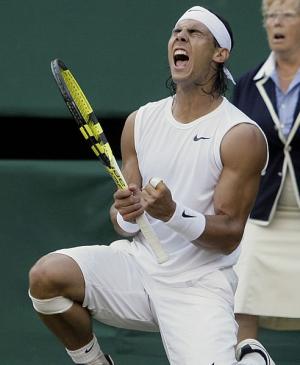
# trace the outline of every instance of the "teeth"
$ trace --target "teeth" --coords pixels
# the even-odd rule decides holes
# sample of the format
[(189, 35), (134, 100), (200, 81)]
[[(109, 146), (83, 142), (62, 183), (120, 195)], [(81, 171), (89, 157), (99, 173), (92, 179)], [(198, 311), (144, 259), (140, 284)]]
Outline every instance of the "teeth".
[(178, 50), (175, 50), (174, 54), (175, 56), (178, 55), (187, 55), (187, 52), (186, 51), (181, 49), (176, 49)]

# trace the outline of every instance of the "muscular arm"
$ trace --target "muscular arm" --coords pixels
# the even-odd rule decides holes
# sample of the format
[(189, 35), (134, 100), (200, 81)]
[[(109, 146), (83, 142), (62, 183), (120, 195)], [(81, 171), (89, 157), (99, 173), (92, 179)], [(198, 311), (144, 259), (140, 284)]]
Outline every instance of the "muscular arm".
[(116, 220), (116, 217), (118, 210), (124, 219), (133, 223), (136, 217), (143, 213), (144, 210), (140, 201), (141, 176), (139, 170), (135, 148), (134, 141), (134, 127), (136, 112), (132, 112), (127, 119), (125, 123), (121, 138), (122, 167), (121, 169), (129, 188), (125, 190), (118, 190), (114, 195), (114, 203), (111, 207), (110, 212), (111, 219), (115, 229), (118, 233), (124, 236), (131, 236), (120, 228)]
[(215, 248), (219, 249), (225, 253), (230, 253), (238, 246), (241, 240), (246, 222), (255, 200), (259, 185), (261, 172), (266, 162), (267, 156), (267, 149), (265, 140), (258, 128), (250, 124), (240, 124), (232, 129), (224, 138), (221, 147), (221, 156), (223, 164), (223, 170), (215, 190), (214, 197), (214, 206), (216, 215), (212, 216), (206, 216), (206, 227), (204, 232), (201, 237), (193, 243), (209, 248)]
[(128, 184), (133, 183), (140, 187), (141, 187), (141, 177), (138, 165), (137, 157), (135, 148), (134, 137), (134, 126), (136, 114), (138, 112), (134, 112), (130, 114), (125, 123), (121, 138), (121, 143), (122, 165), (122, 172)]

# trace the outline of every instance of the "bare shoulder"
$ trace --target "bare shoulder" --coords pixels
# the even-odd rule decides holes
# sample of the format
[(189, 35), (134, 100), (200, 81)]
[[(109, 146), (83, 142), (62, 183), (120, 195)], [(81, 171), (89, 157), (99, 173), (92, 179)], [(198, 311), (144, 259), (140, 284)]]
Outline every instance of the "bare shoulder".
[(122, 134), (121, 139), (121, 144), (122, 166), (122, 171), (125, 178), (128, 183), (137, 183), (140, 187), (141, 179), (139, 171), (137, 157), (135, 148), (134, 133), (134, 127), (135, 119), (137, 111), (135, 111), (128, 116), (125, 123)]
[(136, 117), (137, 111), (135, 111), (131, 113), (127, 118), (125, 122), (124, 129), (130, 129), (134, 128), (135, 119)]
[(121, 145), (125, 143), (125, 144), (132, 140), (134, 135), (134, 125), (137, 112), (138, 111), (134, 111), (128, 116), (125, 122), (124, 127), (122, 132), (121, 141)]
[(221, 156), (224, 166), (243, 166), (249, 169), (253, 168), (255, 170), (259, 169), (262, 170), (266, 163), (267, 159), (268, 149), (266, 140), (261, 130), (256, 125), (248, 123), (242, 123), (233, 127), (224, 137), (221, 146)]

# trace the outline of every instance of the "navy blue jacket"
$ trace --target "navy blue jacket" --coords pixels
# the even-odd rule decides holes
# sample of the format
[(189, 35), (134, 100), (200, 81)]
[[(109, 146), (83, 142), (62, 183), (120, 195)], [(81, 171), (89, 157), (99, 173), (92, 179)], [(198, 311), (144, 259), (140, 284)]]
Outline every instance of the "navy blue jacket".
[(269, 163), (265, 174), (262, 176), (259, 191), (250, 218), (261, 221), (262, 224), (268, 224), (274, 214), (285, 175), (286, 167), (286, 163), (294, 171), (293, 181), (297, 187), (298, 205), (300, 205), (299, 190), (300, 192), (300, 92), (294, 116), (294, 121), (289, 135), (286, 139), (278, 127), (278, 114), (276, 104), (275, 84), (271, 78), (263, 77), (258, 80), (252, 80), (262, 65), (260, 65), (254, 69), (248, 72), (239, 79), (233, 93), (233, 103), (259, 125), (267, 136), (269, 147)]

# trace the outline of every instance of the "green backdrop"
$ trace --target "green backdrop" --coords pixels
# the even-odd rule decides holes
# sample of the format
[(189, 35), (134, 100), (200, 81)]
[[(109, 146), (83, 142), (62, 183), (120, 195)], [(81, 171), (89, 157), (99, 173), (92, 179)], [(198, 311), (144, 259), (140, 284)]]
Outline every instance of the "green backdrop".
[(82, 86), (99, 116), (103, 117), (125, 115), (147, 101), (157, 99), (168, 94), (164, 84), (168, 76), (167, 53), (167, 42), (175, 22), (186, 9), (196, 4), (206, 6), (224, 16), (231, 24), (235, 38), (235, 45), (230, 63), (233, 74), (237, 76), (255, 64), (267, 55), (267, 48), (264, 32), (261, 25), (260, 0), (184, 0), (117, 0), (113, 1), (93, 0), (54, 0), (50, 1), (28, 0), (0, 0), (1, 82), (0, 115), (65, 117), (69, 115), (58, 93), (50, 72), (50, 59), (61, 58), (73, 72)]

